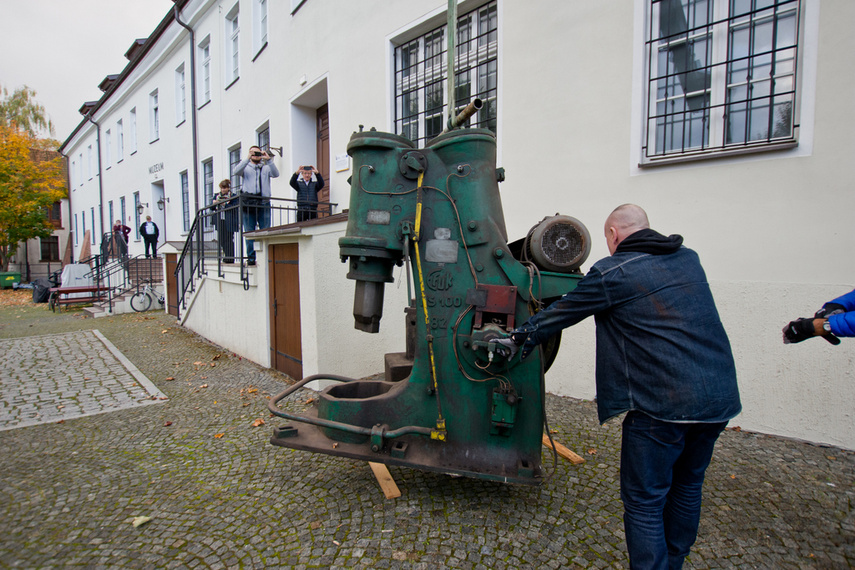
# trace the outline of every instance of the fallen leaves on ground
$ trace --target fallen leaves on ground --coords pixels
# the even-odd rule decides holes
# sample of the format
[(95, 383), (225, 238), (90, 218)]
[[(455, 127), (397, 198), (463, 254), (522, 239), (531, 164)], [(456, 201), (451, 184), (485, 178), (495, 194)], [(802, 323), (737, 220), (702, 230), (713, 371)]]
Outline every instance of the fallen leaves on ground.
[(251, 426), (253, 427), (257, 427), (261, 426), (265, 424), (265, 422), (263, 419), (259, 418), (252, 422)]
[(218, 433), (213, 436), (215, 438), (220, 439), (226, 434), (222, 433)]
[(133, 518), (132, 526), (136, 528), (151, 521), (151, 518), (146, 516), (138, 516)]

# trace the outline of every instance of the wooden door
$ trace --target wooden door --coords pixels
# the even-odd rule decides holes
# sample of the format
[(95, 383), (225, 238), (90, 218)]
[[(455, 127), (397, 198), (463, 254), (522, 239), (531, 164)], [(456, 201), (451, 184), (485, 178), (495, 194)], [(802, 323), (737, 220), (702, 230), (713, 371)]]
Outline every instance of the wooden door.
[(178, 296), (178, 286), (177, 279), (175, 275), (175, 271), (177, 267), (177, 254), (165, 254), (166, 262), (166, 275), (164, 276), (166, 283), (166, 288), (168, 293), (166, 301), (168, 314), (179, 317)]
[(288, 375), (297, 381), (303, 378), (302, 364), (299, 278), (298, 244), (279, 244), (270, 246), (269, 267), (271, 299), (271, 367)]
[[(328, 105), (324, 105), (317, 110), (317, 145), (316, 154), (318, 163), (317, 168), (320, 172), (325, 182), (325, 186), (319, 193), (318, 198), (320, 202), (329, 202), (330, 174), (329, 126)], [(331, 214), (328, 206), (319, 206), (318, 211), (318, 217), (325, 217)]]

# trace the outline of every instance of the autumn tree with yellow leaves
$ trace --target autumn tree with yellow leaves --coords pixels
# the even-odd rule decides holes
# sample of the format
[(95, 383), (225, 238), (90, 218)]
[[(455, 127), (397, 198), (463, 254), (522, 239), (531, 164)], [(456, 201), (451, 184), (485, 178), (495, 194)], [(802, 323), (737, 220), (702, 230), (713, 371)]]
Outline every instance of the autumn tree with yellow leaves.
[(0, 92), (0, 173), (0, 271), (7, 271), (10, 259), (16, 253), (19, 243), (30, 239), (49, 237), (54, 229), (48, 220), (47, 209), (67, 195), (61, 156), (45, 161), (45, 151), (56, 149), (56, 141), (37, 138), (37, 128), (49, 128), (50, 122), (45, 120), (44, 109), (32, 99), (36, 92), (23, 87), (9, 96), (5, 89)]

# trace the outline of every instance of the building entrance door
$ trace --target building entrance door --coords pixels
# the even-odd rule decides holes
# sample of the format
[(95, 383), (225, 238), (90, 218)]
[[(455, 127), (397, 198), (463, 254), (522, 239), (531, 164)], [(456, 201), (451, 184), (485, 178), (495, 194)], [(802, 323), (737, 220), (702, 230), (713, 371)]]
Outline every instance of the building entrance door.
[(271, 364), (274, 369), (284, 373), (296, 380), (301, 380), (303, 376), (302, 363), (299, 275), (298, 244), (278, 244), (270, 246), (269, 261), (270, 265), (271, 317)]
[[(326, 104), (317, 109), (317, 145), (316, 154), (318, 166), (316, 167), (323, 177), (325, 182), (324, 188), (319, 193), (318, 199), (320, 203), (329, 202), (330, 176), (329, 124), (328, 104)], [(329, 206), (322, 206), (318, 208), (318, 217), (325, 217), (331, 214)]]

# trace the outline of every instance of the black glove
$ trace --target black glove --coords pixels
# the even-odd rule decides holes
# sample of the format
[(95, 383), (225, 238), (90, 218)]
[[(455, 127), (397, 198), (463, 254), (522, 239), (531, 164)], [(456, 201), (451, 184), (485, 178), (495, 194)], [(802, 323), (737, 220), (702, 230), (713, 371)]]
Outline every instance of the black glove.
[[(809, 318), (801, 318), (790, 322), (783, 330), (783, 340), (784, 344), (798, 343), (813, 337), (817, 336), (815, 331), (814, 322), (815, 319)], [(834, 346), (840, 344), (840, 339), (830, 333), (821, 336)]]
[(846, 312), (845, 311), (845, 308), (841, 305), (837, 303), (826, 303), (822, 308), (815, 313), (815, 318), (827, 319), (829, 316)]
[(815, 331), (813, 323), (813, 319), (807, 318), (800, 318), (785, 325), (783, 331), (783, 340), (784, 344), (798, 343), (815, 336)]

